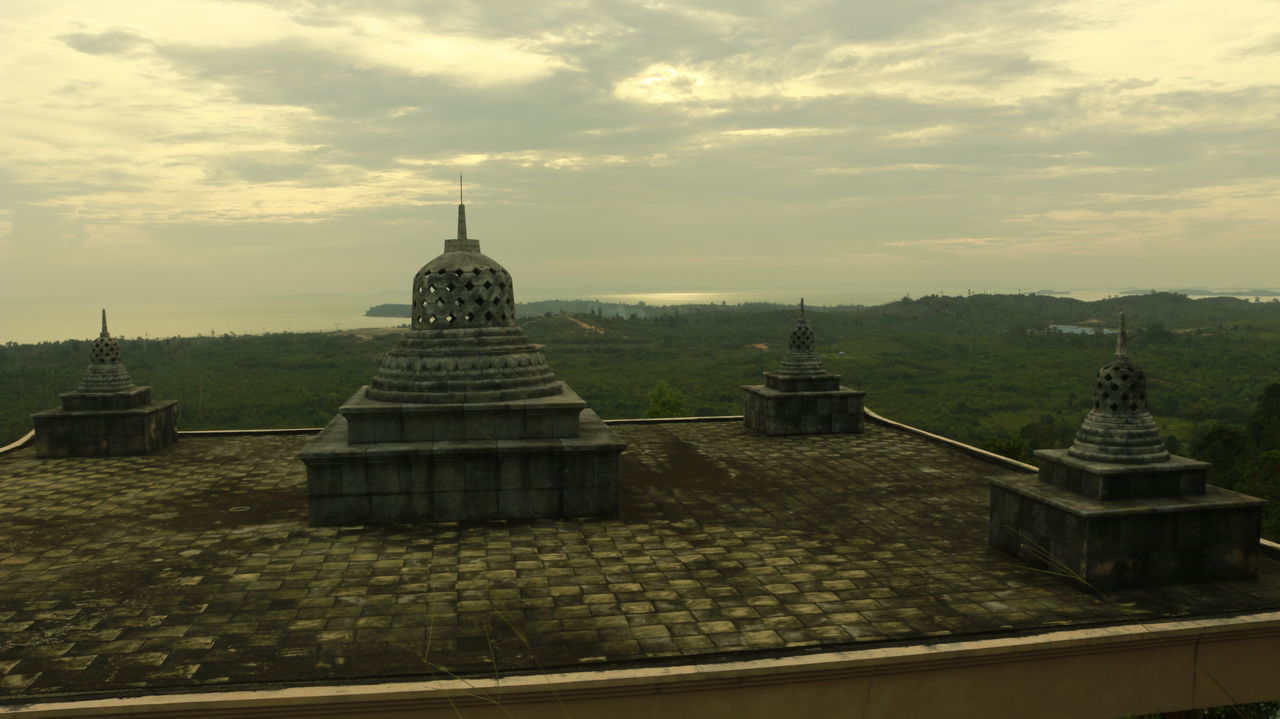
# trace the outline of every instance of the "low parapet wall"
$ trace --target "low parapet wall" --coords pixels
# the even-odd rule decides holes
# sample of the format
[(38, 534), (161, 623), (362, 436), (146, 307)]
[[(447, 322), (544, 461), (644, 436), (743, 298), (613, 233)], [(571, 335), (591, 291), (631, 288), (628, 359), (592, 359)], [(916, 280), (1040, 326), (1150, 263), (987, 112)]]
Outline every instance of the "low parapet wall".
[(568, 717), (699, 719), (709, 716), (770, 719), (781, 716), (869, 719), (933, 716), (992, 719), (1029, 717), (1076, 719), (1168, 712), (1280, 698), (1274, 667), (1280, 666), (1280, 612), (1273, 611), (1232, 617), (1120, 625), (1025, 635), (725, 662), (490, 678), (170, 695), (0, 707), (0, 715), (47, 719), (79, 717), (146, 717), (160, 719), (227, 717), (364, 717), (561, 719)]

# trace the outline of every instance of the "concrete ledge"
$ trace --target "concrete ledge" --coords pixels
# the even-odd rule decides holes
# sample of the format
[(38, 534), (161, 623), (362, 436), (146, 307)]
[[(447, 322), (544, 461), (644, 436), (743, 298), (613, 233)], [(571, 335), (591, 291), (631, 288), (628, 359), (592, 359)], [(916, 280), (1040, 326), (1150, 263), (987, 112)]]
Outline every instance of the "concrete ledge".
[(177, 719), (236, 717), (396, 717), (428, 719), (463, 716), (469, 719), (587, 717), (697, 719), (712, 716), (769, 719), (779, 716), (834, 716), (863, 719), (933, 716), (945, 705), (949, 717), (996, 719), (1086, 719), (1178, 711), (1280, 698), (1273, 668), (1280, 665), (1280, 611), (1221, 618), (1132, 624), (1015, 636), (714, 663), (500, 677), (145, 696), (86, 701), (46, 702), (0, 707), (0, 716), (63, 719), (90, 717)]
[(1037, 473), (1039, 469), (1034, 465), (1022, 462), (940, 435), (909, 425), (889, 419), (869, 409), (864, 407), (864, 412), (869, 420), (885, 426), (897, 428), (925, 438), (937, 443), (952, 447), (965, 453), (1007, 468), (1024, 472)]
[(0, 456), (20, 449), (34, 442), (35, 432), (32, 430), (13, 442), (0, 448)]

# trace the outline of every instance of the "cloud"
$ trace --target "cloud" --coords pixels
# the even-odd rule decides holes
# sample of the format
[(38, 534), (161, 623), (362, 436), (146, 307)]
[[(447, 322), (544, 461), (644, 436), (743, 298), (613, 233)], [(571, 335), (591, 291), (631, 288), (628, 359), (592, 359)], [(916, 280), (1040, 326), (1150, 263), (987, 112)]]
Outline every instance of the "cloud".
[(135, 49), (148, 45), (149, 41), (143, 37), (129, 30), (121, 29), (115, 29), (98, 33), (71, 33), (60, 37), (67, 45), (83, 53), (94, 55), (102, 55), (123, 54)]
[[(163, 3), (139, 0), (105, 11), (91, 2), (19, 6), (0, 26), (0, 73), (12, 80), (0, 85), (0, 213), (28, 249), (37, 234), (105, 259), (108, 248), (155, 268), (234, 267), (231, 256), (284, 257), (313, 241), (328, 249), (307, 259), (307, 282), (368, 261), (355, 237), (396, 237), (386, 249), (418, 252), (410, 227), (447, 227), (457, 171), (465, 171), (479, 224), (515, 264), (581, 281), (582, 274), (547, 264), (549, 257), (586, 258), (593, 283), (632, 282), (643, 259), (646, 281), (696, 285), (710, 266), (732, 267), (717, 282), (768, 283), (779, 257), (859, 259), (815, 264), (812, 280), (842, 283), (857, 261), (884, 262), (884, 279), (1017, 272), (1055, 276), (1057, 259), (1104, 251), (1154, 275), (1169, 269), (1144, 259), (1155, 237), (1168, 256), (1193, 257), (1197, 243), (1231, 243), (1250, 259), (1235, 267), (1254, 274), (1280, 260), (1280, 250), (1262, 241), (1277, 223), (1272, 181), (1280, 172), (1280, 131), (1273, 119), (1280, 92), (1270, 69), (1277, 30), (1265, 0), (1238, 0), (1231, 13), (1206, 13), (1196, 0), (1027, 2), (1023, 0), (904, 0), (895, 3), (769, 2), (762, 0), (550, 0), (520, 7), (482, 0), (310, 0), (292, 3), (190, 0), (180, 13)], [(1175, 269), (1193, 276), (1211, 263), (1187, 261)], [(19, 216), (16, 202), (57, 217)]]

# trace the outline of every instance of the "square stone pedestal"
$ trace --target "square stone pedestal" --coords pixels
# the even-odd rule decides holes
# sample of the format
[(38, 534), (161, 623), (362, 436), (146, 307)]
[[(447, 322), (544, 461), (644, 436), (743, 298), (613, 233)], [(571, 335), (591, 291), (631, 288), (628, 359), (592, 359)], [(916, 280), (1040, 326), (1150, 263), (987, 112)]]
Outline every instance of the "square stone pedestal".
[[(334, 419), (299, 455), (307, 467), (311, 525), (356, 525), (409, 522), (599, 516), (618, 512), (618, 459), (625, 445), (566, 385), (561, 394), (549, 398), (463, 405), (395, 404), (366, 399), (362, 387)], [(362, 442), (352, 439), (354, 427), (360, 427)], [(517, 429), (533, 436), (518, 436)]]
[(64, 457), (118, 456), (150, 453), (177, 441), (176, 400), (150, 401), (150, 387), (135, 387), (128, 391), (115, 393), (95, 393), (71, 392), (60, 395), (64, 407), (41, 411), (32, 415), (35, 432), (35, 446), (37, 457), (47, 458)]
[[(1030, 564), (1073, 577), (1101, 591), (1192, 582), (1255, 578), (1263, 500), (1203, 483), (1206, 464), (1178, 456), (1157, 465), (1122, 465), (1082, 462), (1057, 449), (1036, 452), (1041, 461), (1040, 477), (994, 478), (990, 488), (989, 544)], [(1135, 480), (1127, 489), (1123, 487), (1127, 475)], [(1174, 488), (1191, 490), (1183, 495)]]
[(1184, 496), (1204, 494), (1210, 464), (1173, 454), (1166, 462), (1138, 465), (1129, 465), (1082, 460), (1069, 455), (1067, 450), (1048, 449), (1034, 451), (1040, 461), (1039, 476), (1042, 481), (1072, 492), (1096, 499), (1104, 500), (1156, 496)]
[(767, 435), (824, 434), (861, 433), (864, 423), (863, 403), (865, 392), (838, 386), (834, 389), (817, 391), (784, 391), (764, 385), (742, 386), (746, 394), (744, 402), (744, 423), (752, 430)]

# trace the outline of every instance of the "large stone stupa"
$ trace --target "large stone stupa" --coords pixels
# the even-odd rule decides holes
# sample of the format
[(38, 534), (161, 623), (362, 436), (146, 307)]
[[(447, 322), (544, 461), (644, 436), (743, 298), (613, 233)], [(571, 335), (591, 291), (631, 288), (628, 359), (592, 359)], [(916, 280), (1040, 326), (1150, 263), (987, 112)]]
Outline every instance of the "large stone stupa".
[(38, 457), (113, 456), (150, 453), (176, 441), (176, 400), (151, 400), (149, 386), (135, 386), (122, 361), (119, 342), (109, 334), (104, 308), (100, 336), (92, 342), (90, 362), (77, 389), (60, 395), (62, 408), (48, 409), (32, 415), (35, 432), (35, 449)]
[(799, 319), (789, 338), (788, 349), (776, 371), (764, 373), (766, 385), (744, 385), (744, 422), (747, 427), (766, 435), (821, 434), (859, 433), (863, 430), (864, 418), (863, 404), (865, 393), (841, 386), (840, 376), (827, 371), (816, 351), (816, 335), (806, 320), (804, 302), (801, 298)]
[(370, 385), (360, 388), (340, 409), (333, 421), (299, 454), (307, 467), (311, 524), (328, 525), (606, 515), (617, 511), (618, 459), (624, 445), (568, 385), (556, 379), (539, 350), (515, 323), (512, 277), (500, 264), (480, 252), (479, 241), (467, 236), (465, 205), (458, 204), (458, 237), (445, 241), (444, 253), (427, 263), (413, 277), (412, 325), (397, 348), (389, 353)]
[(1146, 374), (1128, 358), (1126, 322), (1122, 313), (1115, 357), (1098, 371), (1094, 386), (1095, 401), (1069, 449), (1037, 449), (1038, 477), (992, 480), (989, 537), (992, 546), (1105, 590), (1185, 582), (1255, 577), (1262, 500), (1206, 484), (1210, 464), (1169, 453), (1147, 406)]

